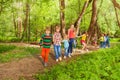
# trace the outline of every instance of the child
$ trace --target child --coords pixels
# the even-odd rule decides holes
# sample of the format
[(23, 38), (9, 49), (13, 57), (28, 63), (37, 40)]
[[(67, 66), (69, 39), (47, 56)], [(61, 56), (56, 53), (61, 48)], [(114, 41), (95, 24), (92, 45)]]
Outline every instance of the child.
[(68, 55), (69, 44), (69, 40), (67, 35), (65, 35), (64, 38), (65, 39), (61, 42), (64, 42), (64, 51), (65, 49), (64, 59), (66, 59), (66, 58), (69, 54)]
[(69, 43), (69, 51), (68, 49), (69, 55), (68, 55), (70, 58), (73, 51), (73, 44), (75, 36), (74, 35), (74, 26), (73, 23), (68, 31)]
[(82, 50), (84, 50), (88, 51), (86, 41), (87, 36), (87, 32), (83, 32), (83, 36), (82, 34), (81, 38), (82, 36), (81, 43), (83, 45)]
[(75, 52), (76, 47), (77, 43), (76, 37), (77, 37), (76, 31), (77, 32), (76, 28), (74, 28), (74, 42), (73, 40), (74, 47), (73, 51)]
[(110, 43), (109, 34), (106, 34), (106, 46), (108, 46), (108, 49), (110, 47)]
[(97, 35), (95, 33), (94, 36), (92, 40), (93, 40), (93, 44), (96, 48), (97, 46)]
[(62, 41), (60, 31), (60, 27), (56, 26), (56, 31), (53, 36), (54, 49), (54, 50), (56, 57), (56, 61), (57, 63), (59, 58), (60, 62), (62, 60), (61, 55), (61, 39)]
[(104, 46), (104, 34), (101, 34), (101, 36), (99, 40), (100, 40), (100, 48), (103, 48)]
[(50, 53), (50, 47), (52, 43), (52, 35), (50, 33), (50, 28), (48, 26), (45, 31), (45, 34), (43, 34), (40, 41), (40, 46), (42, 43), (43, 48), (42, 46), (41, 55), (41, 56), (44, 62), (43, 63), (45, 67), (47, 66), (49, 51)]

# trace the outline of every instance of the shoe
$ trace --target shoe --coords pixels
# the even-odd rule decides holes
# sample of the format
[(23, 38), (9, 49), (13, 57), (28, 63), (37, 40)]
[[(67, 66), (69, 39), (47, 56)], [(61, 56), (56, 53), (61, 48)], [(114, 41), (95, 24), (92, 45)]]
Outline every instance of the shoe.
[(44, 63), (44, 66), (47, 67), (47, 63)]
[(66, 56), (64, 56), (64, 59), (66, 59)]
[(59, 58), (60, 62), (62, 59), (60, 56)]
[(68, 57), (71, 58), (71, 55), (69, 53)]
[(58, 62), (58, 59), (56, 59), (56, 62)]

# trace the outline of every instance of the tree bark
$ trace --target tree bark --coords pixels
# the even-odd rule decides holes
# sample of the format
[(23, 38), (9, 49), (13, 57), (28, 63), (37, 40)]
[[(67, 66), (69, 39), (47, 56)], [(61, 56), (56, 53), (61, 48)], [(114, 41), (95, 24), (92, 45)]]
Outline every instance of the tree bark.
[(74, 25), (77, 29), (77, 33), (76, 33), (78, 36), (80, 25), (81, 21), (86, 9), (88, 5), (89, 0), (85, 1), (84, 5), (80, 14), (78, 18), (75, 22)]
[(65, 0), (59, 0), (60, 6), (60, 23), (62, 36), (67, 33), (64, 32), (66, 32), (65, 29)]
[(92, 7), (92, 15), (90, 25), (88, 31), (88, 38), (87, 43), (90, 43), (88, 42), (92, 39), (91, 38), (94, 34), (94, 30), (97, 19), (97, 0), (93, 0)]
[(118, 4), (116, 0), (112, 0), (112, 2), (116, 8), (117, 7), (119, 9), (120, 9), (120, 5), (119, 2)]
[(116, 17), (119, 28), (120, 28), (120, 23), (118, 15), (117, 10), (114, 4), (113, 3), (114, 6)]

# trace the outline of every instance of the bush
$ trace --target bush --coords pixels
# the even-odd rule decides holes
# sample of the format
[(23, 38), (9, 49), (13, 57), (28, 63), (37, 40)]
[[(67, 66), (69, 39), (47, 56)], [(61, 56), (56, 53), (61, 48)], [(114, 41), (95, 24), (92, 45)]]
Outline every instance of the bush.
[(118, 46), (112, 49), (102, 49), (98, 51), (90, 53), (91, 54), (80, 55), (80, 57), (79, 57), (75, 60), (72, 59), (71, 62), (68, 63), (62, 62), (59, 64), (55, 66), (50, 70), (48, 70), (43, 74), (38, 73), (38, 74), (35, 75), (36, 80), (119, 80), (120, 78), (120, 73), (119, 75), (120, 69), (119, 70), (120, 64), (120, 46)]
[(115, 37), (120, 38), (120, 30), (117, 30), (114, 35)]

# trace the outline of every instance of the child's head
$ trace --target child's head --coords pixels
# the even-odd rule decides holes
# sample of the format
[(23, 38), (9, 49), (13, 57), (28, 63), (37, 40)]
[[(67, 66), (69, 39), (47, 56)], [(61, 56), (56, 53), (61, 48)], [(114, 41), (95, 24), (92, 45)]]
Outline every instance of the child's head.
[(46, 34), (50, 34), (50, 28), (48, 27), (46, 27), (45, 32)]
[(64, 39), (68, 39), (68, 35), (65, 34), (64, 37)]
[(56, 32), (60, 32), (60, 27), (58, 26), (56, 26)]
[(83, 34), (87, 34), (87, 31), (84, 31)]
[(72, 24), (70, 28), (73, 29), (74, 29), (74, 25)]

